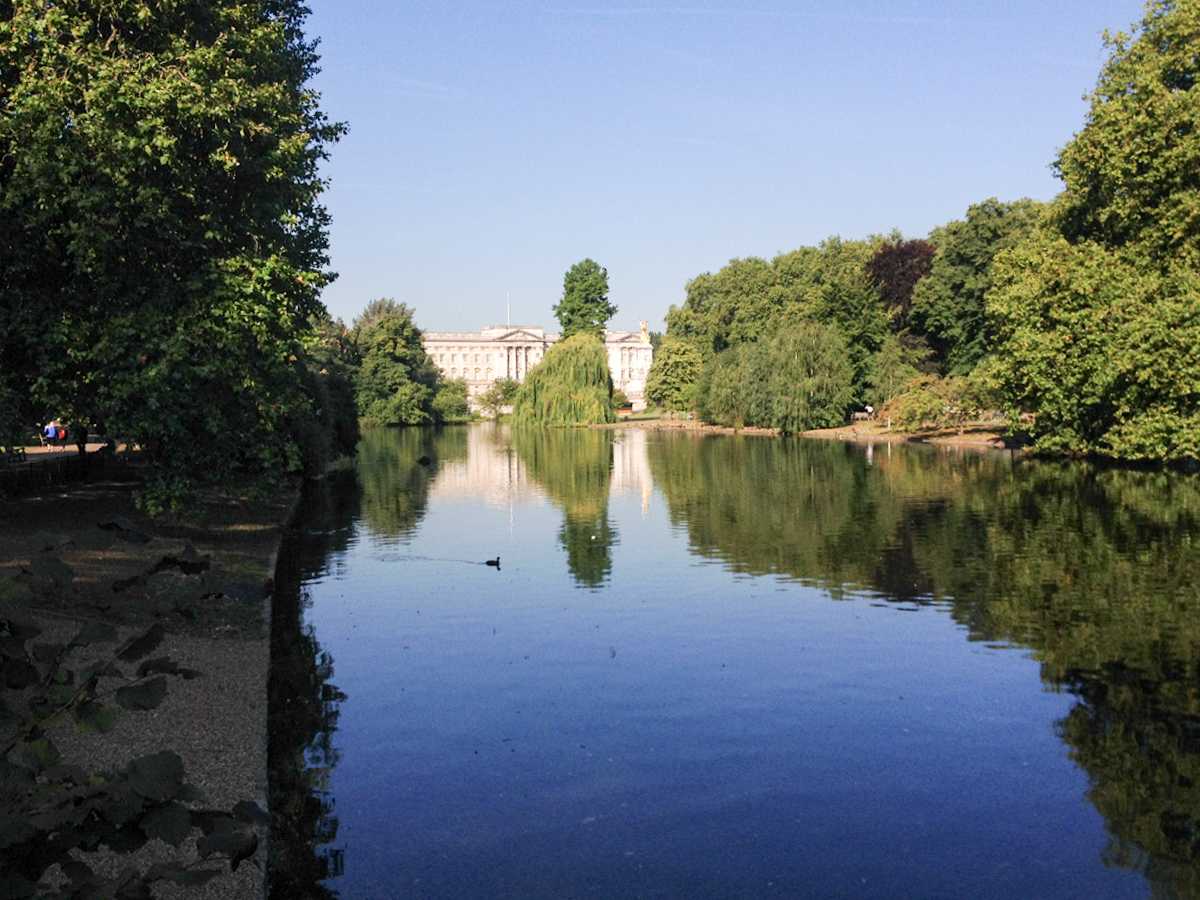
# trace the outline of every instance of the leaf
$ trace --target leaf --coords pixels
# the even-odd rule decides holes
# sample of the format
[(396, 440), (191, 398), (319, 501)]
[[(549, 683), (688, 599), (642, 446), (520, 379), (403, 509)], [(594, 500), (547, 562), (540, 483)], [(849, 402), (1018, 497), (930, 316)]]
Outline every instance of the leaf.
[(73, 570), (59, 559), (48, 553), (40, 553), (32, 557), (30, 564), (26, 567), (26, 571), (37, 578), (48, 579), (61, 586), (72, 582), (75, 576)]
[(95, 527), (80, 532), (73, 536), (70, 542), (78, 550), (93, 552), (98, 552), (106, 550), (113, 545), (114, 539), (113, 534)]
[(130, 662), (138, 660), (152, 652), (161, 642), (166, 634), (162, 624), (155, 623), (142, 635), (131, 642), (117, 654), (119, 659), (126, 662)]
[(167, 657), (159, 657), (142, 662), (137, 671), (138, 678), (151, 674), (177, 675), (187, 680), (197, 677), (200, 673), (196, 670), (182, 667), (175, 661)]
[(140, 825), (148, 837), (160, 840), (177, 847), (186, 839), (191, 827), (191, 815), (185, 807), (175, 803), (171, 803), (154, 809), (141, 818)]
[(0, 897), (21, 900), (37, 896), (39, 892), (37, 884), (12, 871), (0, 874)]
[(184, 769), (182, 761), (178, 755), (168, 750), (136, 759), (130, 766), (130, 781), (134, 789), (142, 796), (152, 800), (164, 800), (173, 799), (179, 794), (183, 784)]
[(233, 816), (240, 821), (252, 824), (267, 825), (269, 821), (269, 815), (259, 804), (252, 801), (241, 801), (233, 807)]
[(61, 756), (50, 740), (45, 737), (26, 743), (21, 755), (22, 762), (29, 767), (38, 771), (50, 766), (56, 765), (60, 760)]
[(242, 827), (242, 823), (231, 817), (229, 813), (223, 810), (207, 809), (191, 811), (193, 824), (200, 828), (206, 836), (232, 833), (236, 832)]
[(10, 689), (21, 690), (38, 683), (40, 679), (40, 674), (35, 666), (25, 659), (17, 658), (5, 663), (2, 670), (5, 685)]
[(146, 875), (146, 882), (165, 880), (183, 886), (201, 886), (219, 875), (221, 871), (214, 869), (188, 869), (174, 864), (156, 864), (149, 869)]
[(95, 621), (88, 621), (71, 641), (71, 646), (79, 647), (99, 643), (108, 643), (117, 640), (118, 635), (116, 630), (111, 624)]
[(116, 727), (118, 719), (116, 710), (111, 706), (94, 702), (87, 702), (78, 707), (73, 714), (73, 721), (80, 732), (87, 734), (101, 734), (109, 732)]
[(158, 677), (142, 683), (123, 687), (117, 690), (115, 699), (118, 705), (129, 710), (151, 710), (157, 708), (167, 696), (167, 685), (165, 677)]
[(230, 857), (231, 871), (235, 871), (242, 860), (246, 859), (253, 855), (257, 849), (258, 843), (258, 837), (255, 833), (236, 832), (204, 836), (197, 841), (197, 853), (203, 859), (215, 853), (221, 853)]

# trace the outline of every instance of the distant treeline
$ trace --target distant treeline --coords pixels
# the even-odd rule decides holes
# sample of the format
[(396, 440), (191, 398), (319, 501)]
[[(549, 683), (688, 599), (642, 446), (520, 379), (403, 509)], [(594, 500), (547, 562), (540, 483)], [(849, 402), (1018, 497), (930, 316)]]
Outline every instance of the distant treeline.
[(1194, 36), (1200, 32), (1200, 4), (1155, 0), (1134, 34), (1106, 37), (1111, 54), (1102, 71), (1085, 125), (1053, 163), (1066, 189), (1050, 203), (984, 201), (921, 240), (896, 234), (859, 241), (830, 240), (773, 259), (736, 259), (715, 274), (702, 274), (688, 283), (686, 301), (667, 313), (668, 329), (648, 378), (647, 397), (670, 410), (695, 409), (702, 418), (721, 424), (770, 426), (790, 431), (834, 425), (868, 404), (901, 426), (954, 424), (994, 409), (1030, 433), (1035, 449), (1097, 454), (1132, 459), (1200, 458), (1200, 94)]

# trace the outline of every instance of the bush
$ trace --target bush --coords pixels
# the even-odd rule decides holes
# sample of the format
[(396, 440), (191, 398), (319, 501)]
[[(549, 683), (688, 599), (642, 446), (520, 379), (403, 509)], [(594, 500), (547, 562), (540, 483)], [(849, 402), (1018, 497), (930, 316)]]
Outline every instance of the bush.
[(514, 419), (522, 424), (566, 426), (608, 423), (616, 420), (612, 399), (613, 389), (604, 346), (600, 339), (591, 334), (579, 333), (557, 343), (550, 348), (540, 364), (530, 371), (514, 402)]

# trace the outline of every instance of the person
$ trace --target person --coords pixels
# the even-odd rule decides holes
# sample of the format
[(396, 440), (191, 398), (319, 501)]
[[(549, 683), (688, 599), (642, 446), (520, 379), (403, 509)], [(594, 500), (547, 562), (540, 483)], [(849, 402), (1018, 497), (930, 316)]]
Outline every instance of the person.
[(50, 420), (43, 428), (43, 443), (47, 446), (53, 449), (54, 443), (57, 438), (57, 426), (54, 420)]
[(57, 430), (58, 443), (61, 449), (66, 450), (68, 433), (65, 425), (59, 424)]

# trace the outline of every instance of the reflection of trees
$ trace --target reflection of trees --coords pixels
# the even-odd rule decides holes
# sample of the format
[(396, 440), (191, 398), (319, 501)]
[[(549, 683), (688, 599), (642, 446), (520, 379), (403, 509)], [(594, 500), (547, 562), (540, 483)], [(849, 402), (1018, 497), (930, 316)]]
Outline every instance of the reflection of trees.
[(1046, 683), (1075, 695), (1080, 702), (1059, 725), (1060, 734), (1093, 782), (1089, 797), (1105, 818), (1112, 840), (1104, 862), (1143, 873), (1156, 896), (1200, 898), (1200, 479), (1171, 474), (983, 455), (904, 452), (877, 453), (869, 466), (859, 447), (804, 441), (667, 439), (650, 444), (650, 465), (675, 523), (686, 525), (695, 552), (725, 560), (737, 571), (784, 574), (837, 591), (843, 585), (870, 589), (897, 600), (934, 598), (949, 601), (954, 618), (969, 628), (972, 639), (1013, 643), (1032, 648)]
[(346, 698), (332, 683), (333, 658), (321, 648), (311, 628), (302, 625), (302, 612), (307, 600), (302, 583), (319, 575), (331, 555), (345, 550), (359, 503), (359, 491), (351, 474), (309, 484), (293, 522), (295, 527), (281, 547), (272, 602), (271, 669), (269, 679), (269, 789), (271, 810), (269, 892), (273, 896), (313, 900), (334, 897), (334, 893), (318, 882), (341, 872), (341, 851), (321, 849), (335, 840), (338, 826), (327, 792), (329, 774), (339, 759), (332, 742), (338, 715), (338, 704)]
[(618, 537), (608, 520), (608, 504), (613, 456), (611, 432), (588, 429), (519, 429), (512, 430), (512, 441), (530, 476), (543, 486), (565, 517), (558, 537), (567, 554), (569, 569), (578, 584), (597, 588), (606, 581), (612, 569), (612, 547)]
[(358, 476), (363, 489), (362, 516), (368, 526), (378, 534), (390, 537), (401, 537), (411, 534), (425, 514), (429, 490), (440, 462), (465, 458), (467, 453), (467, 429), (459, 427), (436, 428), (422, 427), (365, 429), (358, 449)]

